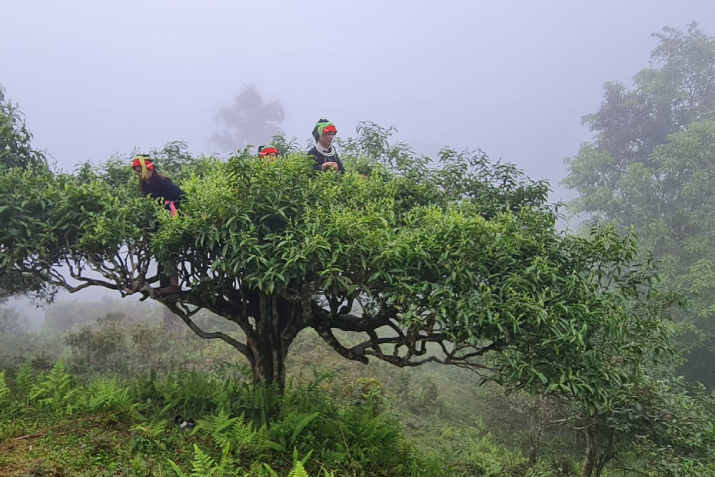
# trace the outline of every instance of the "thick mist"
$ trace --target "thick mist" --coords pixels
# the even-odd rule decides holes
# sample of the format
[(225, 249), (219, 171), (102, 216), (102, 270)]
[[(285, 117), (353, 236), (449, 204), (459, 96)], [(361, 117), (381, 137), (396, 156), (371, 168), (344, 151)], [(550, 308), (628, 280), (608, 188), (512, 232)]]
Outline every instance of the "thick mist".
[(327, 117), (337, 124), (343, 137), (351, 134), (360, 119), (398, 127), (401, 139), (430, 154), (446, 143), (455, 148), (483, 148), (489, 155), (517, 163), (535, 178), (549, 178), (556, 189), (555, 200), (564, 196), (557, 184), (564, 174), (562, 159), (573, 154), (589, 134), (580, 124), (580, 117), (598, 108), (605, 80), (626, 82), (640, 68), (657, 41), (648, 35), (666, 25), (680, 27), (696, 19), (706, 32), (714, 29), (715, 5), (710, 2), (600, 2), (591, 5), (564, 1), (516, 2), (489, 5), (472, 2), (354, 2), (325, 5), (288, 2), (124, 2), (112, 5), (78, 1), (42, 4), (5, 1), (2, 7), (4, 21), (0, 36), (0, 82), (25, 113), (37, 147), (45, 148), (63, 169), (85, 160), (102, 161), (113, 153), (158, 147), (171, 140), (187, 140), (192, 152), (211, 152), (218, 149), (207, 141), (214, 131), (213, 111), (232, 100), (247, 85), (255, 85), (266, 101), (280, 100), (287, 114), (282, 129), (304, 142), (318, 117)]

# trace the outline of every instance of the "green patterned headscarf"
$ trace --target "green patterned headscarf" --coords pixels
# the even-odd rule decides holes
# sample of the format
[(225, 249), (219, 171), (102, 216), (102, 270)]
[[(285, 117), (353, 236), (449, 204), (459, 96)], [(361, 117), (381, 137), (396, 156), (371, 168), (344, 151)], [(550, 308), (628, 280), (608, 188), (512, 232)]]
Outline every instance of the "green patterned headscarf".
[(316, 141), (318, 141), (322, 135), (329, 132), (333, 132), (337, 133), (337, 129), (334, 124), (326, 119), (320, 119), (316, 124), (314, 128), (312, 133)]
[(324, 133), (331, 132), (337, 132), (337, 130), (334, 124), (333, 123), (328, 121), (329, 122), (317, 123), (317, 126), (318, 132), (321, 137)]

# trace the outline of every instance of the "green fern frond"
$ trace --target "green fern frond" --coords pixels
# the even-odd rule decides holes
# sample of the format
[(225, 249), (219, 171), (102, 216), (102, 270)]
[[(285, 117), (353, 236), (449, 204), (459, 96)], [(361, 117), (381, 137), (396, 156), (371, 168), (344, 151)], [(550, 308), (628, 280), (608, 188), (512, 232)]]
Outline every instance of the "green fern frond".
[(29, 405), (32, 388), (35, 383), (34, 369), (31, 361), (27, 360), (21, 367), (16, 377), (16, 390), (19, 397), (25, 401), (25, 405)]
[(232, 439), (238, 451), (247, 444), (251, 443), (256, 435), (256, 431), (253, 429), (253, 425), (249, 422), (245, 422), (244, 413), (235, 422), (232, 429)]
[(131, 405), (128, 388), (118, 387), (116, 379), (109, 380), (101, 380), (92, 384), (88, 390), (88, 396), (87, 405), (90, 410), (95, 412), (113, 410), (127, 410)]
[(302, 417), (301, 421), (295, 427), (290, 440), (290, 445), (293, 445), (295, 443), (298, 436), (312, 421), (320, 415), (319, 411)]
[(41, 376), (39, 382), (33, 386), (30, 398), (32, 400), (39, 400), (65, 393), (69, 390), (71, 382), (71, 377), (67, 372), (61, 360), (59, 360), (55, 365), (47, 376)]
[(175, 462), (170, 459), (168, 459), (168, 463), (169, 463), (173, 471), (176, 473), (177, 477), (189, 477), (179, 468)]
[(320, 451), (320, 456), (319, 460), (324, 462), (341, 463), (345, 461), (348, 456), (347, 452), (344, 452), (336, 450), (328, 449), (327, 448)]
[(218, 468), (214, 459), (205, 453), (194, 443), (194, 459), (192, 462), (192, 470), (191, 477), (213, 477)]
[(301, 462), (302, 461), (296, 461), (294, 464), (293, 468), (288, 475), (288, 477), (310, 477), (306, 470)]
[(5, 375), (5, 369), (0, 374), (0, 403), (4, 403), (4, 402), (9, 400), (10, 396), (10, 389), (6, 382)]
[(263, 465), (265, 470), (267, 471), (270, 477), (279, 477), (278, 473), (274, 470), (273, 470), (271, 466), (265, 463)]
[(223, 471), (216, 463), (214, 459), (205, 453), (194, 443), (194, 458), (191, 463), (192, 470), (190, 474), (186, 474), (179, 468), (177, 464), (170, 459), (168, 461), (172, 469), (176, 473), (178, 477), (222, 477)]
[(221, 459), (217, 468), (218, 474), (222, 476), (228, 467), (236, 462), (231, 456), (231, 446), (230, 442), (227, 446), (222, 449), (222, 454)]
[(221, 449), (224, 453), (228, 449), (233, 449), (234, 455), (239, 455), (243, 447), (252, 441), (255, 434), (251, 423), (245, 423), (243, 413), (240, 417), (232, 417), (222, 409), (218, 414), (209, 416), (203, 419), (198, 420), (195, 432), (201, 430), (207, 433)]
[(133, 426), (129, 429), (131, 432), (135, 432), (144, 437), (148, 439), (157, 440), (161, 434), (164, 434), (166, 421), (161, 421), (155, 424), (148, 424), (144, 425), (138, 424)]
[(36, 401), (42, 406), (46, 406), (58, 411), (64, 411), (70, 413), (76, 408), (77, 404), (82, 402), (79, 389), (72, 389), (72, 377), (67, 371), (60, 359), (55, 365), (47, 376), (42, 377), (37, 384), (33, 385), (30, 396), (30, 400)]
[[(284, 439), (279, 442), (275, 442), (272, 438), (272, 433), (267, 424), (263, 424), (255, 433), (255, 440), (258, 446), (264, 449), (269, 449), (277, 451), (282, 453), (287, 451), (287, 447)], [(282, 435), (278, 435), (279, 440), (284, 437)]]
[(218, 414), (214, 415), (210, 415), (203, 419), (199, 419), (197, 422), (197, 429), (202, 429), (212, 436), (223, 434), (228, 429), (239, 419), (235, 417), (231, 418), (229, 414), (223, 410), (220, 410)]

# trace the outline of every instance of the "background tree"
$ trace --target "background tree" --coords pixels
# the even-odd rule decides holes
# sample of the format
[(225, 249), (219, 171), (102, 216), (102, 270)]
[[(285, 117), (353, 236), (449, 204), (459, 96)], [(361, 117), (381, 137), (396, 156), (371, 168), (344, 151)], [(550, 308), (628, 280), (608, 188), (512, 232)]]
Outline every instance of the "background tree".
[(711, 118), (715, 117), (715, 38), (707, 36), (692, 23), (685, 32), (670, 27), (655, 35), (661, 42), (652, 54), (651, 67), (641, 70), (634, 78), (634, 89), (628, 90), (619, 83), (606, 83), (604, 101), (598, 112), (583, 118), (595, 135), (593, 141), (582, 145), (577, 156), (566, 160), (569, 173), (563, 184), (581, 194), (571, 205), (573, 212), (589, 216), (589, 222), (614, 221), (623, 230), (633, 226), (644, 245), (652, 249), (663, 264), (662, 270), (670, 289), (689, 295), (690, 305), (686, 312), (678, 313), (682, 342), (690, 348), (685, 371), (690, 379), (696, 379), (710, 386), (715, 385), (713, 343), (715, 336), (715, 246), (711, 237), (715, 204), (713, 192), (713, 159), (715, 155), (715, 131)]
[(0, 334), (3, 334), (11, 336), (25, 332), (28, 328), (28, 322), (16, 309), (6, 306), (2, 306), (0, 309)]
[(214, 116), (214, 122), (218, 129), (216, 133), (211, 137), (211, 141), (226, 152), (235, 152), (243, 149), (250, 145), (257, 146), (268, 144), (273, 136), (281, 133), (280, 125), (285, 118), (283, 107), (279, 101), (273, 101), (265, 102), (255, 86), (247, 86), (235, 99), (233, 104), (218, 108)]
[(715, 437), (711, 431), (715, 417), (712, 411), (715, 401), (702, 385), (689, 385), (682, 377), (674, 377), (677, 371), (667, 366), (659, 365), (647, 358), (639, 362), (640, 369), (632, 368), (627, 383), (611, 392), (609, 404), (595, 412), (589, 411), (579, 399), (565, 400), (565, 417), (552, 420), (550, 424), (572, 429), (584, 444), (584, 458), (582, 464), (582, 477), (600, 477), (609, 465), (611, 470), (620, 470), (623, 475), (630, 475), (647, 466), (652, 475), (712, 475), (712, 464), (708, 457), (715, 449)]
[[(631, 163), (643, 163), (648, 166), (651, 154), (658, 145), (665, 143), (668, 135), (682, 130), (692, 122), (712, 117), (715, 110), (715, 39), (706, 35), (698, 28), (696, 22), (687, 26), (687, 32), (674, 28), (664, 28), (661, 33), (652, 34), (661, 41), (651, 54), (650, 67), (643, 69), (634, 76), (634, 89), (627, 89), (622, 83), (612, 82), (606, 83), (603, 103), (597, 113), (584, 116), (583, 121), (595, 134), (594, 145), (599, 152), (608, 154), (615, 161), (612, 173), (616, 175), (623, 173)], [(611, 176), (602, 176), (601, 183), (608, 186)]]

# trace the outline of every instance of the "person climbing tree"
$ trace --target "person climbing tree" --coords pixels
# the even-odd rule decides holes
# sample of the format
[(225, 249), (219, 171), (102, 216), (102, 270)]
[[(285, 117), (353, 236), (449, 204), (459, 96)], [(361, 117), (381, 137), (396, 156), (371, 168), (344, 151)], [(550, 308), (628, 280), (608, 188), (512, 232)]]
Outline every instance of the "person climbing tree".
[(308, 155), (313, 157), (315, 161), (314, 169), (319, 171), (334, 170), (343, 173), (345, 172), (342, 164), (337, 154), (332, 142), (337, 132), (335, 125), (326, 119), (320, 119), (315, 126), (312, 133), (316, 143), (308, 152)]
[[(142, 193), (149, 196), (155, 200), (160, 198), (164, 200), (165, 206), (170, 212), (172, 216), (176, 216), (181, 201), (185, 193), (167, 177), (161, 174), (155, 166), (150, 156), (142, 154), (134, 157), (131, 164), (132, 168), (139, 178), (139, 186)], [(157, 264), (160, 277), (160, 287), (156, 291), (161, 295), (166, 295), (178, 293), (182, 290), (178, 282), (178, 274), (174, 263), (170, 262)]]

